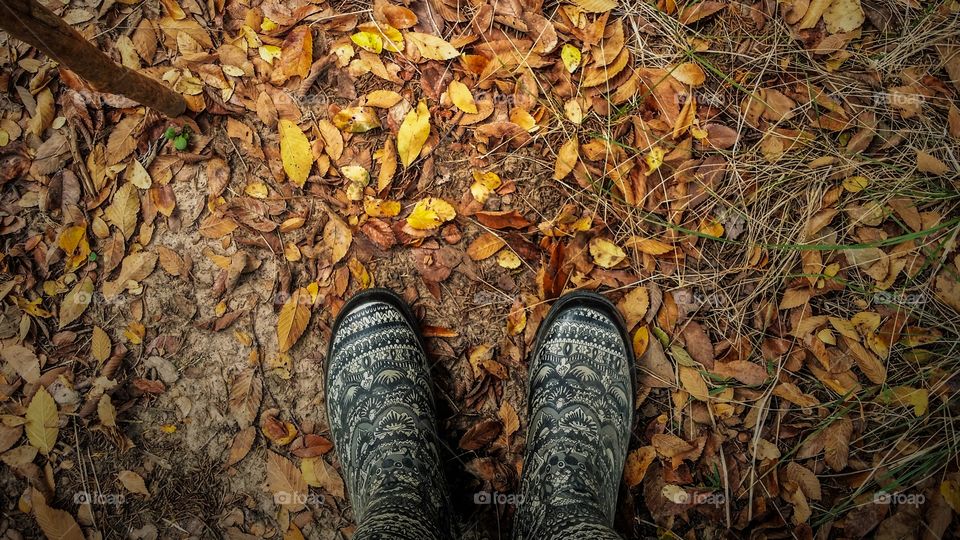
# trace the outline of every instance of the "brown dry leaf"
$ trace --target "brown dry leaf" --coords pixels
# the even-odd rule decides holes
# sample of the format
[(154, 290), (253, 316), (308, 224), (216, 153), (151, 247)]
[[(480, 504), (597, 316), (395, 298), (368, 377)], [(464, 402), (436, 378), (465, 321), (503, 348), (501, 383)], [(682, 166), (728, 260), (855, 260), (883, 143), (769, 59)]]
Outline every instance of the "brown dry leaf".
[(617, 0), (574, 0), (574, 4), (581, 8), (584, 11), (590, 13), (601, 13), (610, 11), (617, 7)]
[(311, 294), (304, 288), (297, 288), (280, 310), (277, 326), (278, 346), (279, 352), (287, 352), (299, 340), (306, 328), (311, 316)]
[(53, 449), (56, 442), (59, 430), (59, 423), (57, 407), (53, 398), (47, 390), (41, 386), (34, 395), (26, 411), (26, 419), (25, 430), (30, 444), (43, 454), (48, 455)]
[(35, 488), (31, 488), (31, 501), (34, 515), (38, 524), (46, 537), (51, 540), (86, 540), (83, 533), (73, 516), (66, 511), (53, 508), (47, 505), (44, 495)]
[(518, 334), (524, 330), (527, 322), (526, 308), (522, 300), (518, 297), (513, 304), (507, 318), (507, 333), (512, 336)]
[(99, 362), (105, 362), (110, 356), (112, 347), (110, 337), (103, 329), (98, 326), (94, 326), (92, 331), (91, 350), (92, 356)]
[(124, 118), (115, 125), (108, 139), (106, 150), (107, 165), (113, 165), (124, 161), (133, 151), (136, 147), (138, 138), (134, 135), (141, 129), (141, 123), (144, 117), (139, 115), (132, 115)]
[(823, 439), (825, 451), (824, 462), (834, 471), (839, 472), (844, 469), (847, 465), (849, 453), (849, 446), (853, 430), (853, 423), (846, 417), (841, 417), (836, 419), (828, 426), (824, 429), (824, 439)]
[(791, 462), (786, 465), (783, 473), (786, 480), (796, 483), (801, 489), (807, 498), (813, 500), (820, 500), (822, 496), (821, 487), (820, 483), (816, 475), (809, 469), (795, 462)]
[(939, 176), (947, 175), (951, 170), (946, 164), (931, 154), (921, 150), (917, 150), (916, 155), (917, 167), (919, 171)]
[(330, 494), (339, 499), (345, 499), (345, 487), (343, 479), (339, 473), (321, 457), (312, 457), (301, 460), (301, 472), (303, 481), (309, 486), (322, 488)]
[(335, 264), (342, 260), (347, 254), (352, 243), (352, 232), (349, 226), (337, 216), (329, 213), (329, 219), (324, 227), (323, 234), (324, 242), (331, 252), (331, 264)]
[(515, 409), (507, 400), (502, 400), (498, 414), (504, 427), (503, 432), (504, 436), (509, 440), (509, 437), (515, 433), (520, 428), (520, 421), (517, 413)]
[(292, 512), (298, 511), (304, 508), (304, 503), (307, 499), (308, 488), (303, 475), (290, 460), (272, 451), (268, 451), (267, 455), (265, 488), (272, 493), (276, 504), (285, 508)]
[(256, 418), (259, 409), (263, 394), (262, 382), (254, 369), (246, 369), (236, 374), (231, 382), (228, 401), (228, 410), (230, 414), (237, 422), (241, 429), (245, 429), (251, 426)]
[(787, 310), (801, 306), (807, 303), (810, 299), (813, 293), (812, 289), (804, 288), (796, 288), (792, 289), (788, 289), (784, 294), (778, 307), (781, 310)]
[(711, 372), (722, 377), (731, 377), (736, 379), (744, 384), (752, 386), (763, 384), (767, 380), (768, 376), (766, 370), (761, 366), (755, 363), (745, 360), (735, 360), (728, 362), (716, 362)]
[(468, 247), (466, 251), (471, 260), (478, 261), (483, 260), (490, 257), (506, 245), (506, 242), (495, 234), (488, 232), (484, 232), (473, 241)]
[(632, 451), (628, 454), (624, 470), (624, 476), (628, 488), (633, 488), (640, 484), (643, 480), (647, 470), (656, 457), (656, 451), (653, 446), (643, 446)]
[(222, 468), (228, 468), (233, 465), (240, 462), (249, 452), (252, 446), (256, 436), (256, 429), (253, 425), (241, 430), (234, 438), (228, 453), (228, 456)]
[(646, 316), (650, 303), (648, 290), (645, 286), (641, 285), (634, 288), (623, 297), (617, 306), (625, 320), (627, 331), (632, 330)]
[(38, 137), (42, 137), (43, 133), (51, 126), (55, 116), (55, 106), (53, 94), (49, 88), (44, 88), (37, 96), (35, 115), (30, 118), (27, 128), (28, 131)]
[(313, 59), (313, 41), (312, 30), (310, 26), (299, 26), (290, 31), (284, 40), (279, 65), (276, 71), (282, 76), (280, 83), (288, 77), (297, 76), (304, 78), (308, 76)]
[(94, 290), (94, 286), (93, 282), (89, 276), (85, 276), (64, 298), (60, 305), (59, 320), (59, 327), (61, 329), (79, 318), (88, 307), (92, 299)]
[(579, 158), (579, 146), (576, 138), (571, 138), (564, 143), (560, 148), (557, 154), (553, 177), (554, 180), (561, 180), (567, 176), (574, 168)]
[(417, 32), (406, 32), (405, 37), (416, 46), (422, 56), (431, 60), (442, 61), (453, 59), (460, 55), (460, 52), (452, 45), (444, 39), (429, 34)]
[(679, 21), (683, 24), (688, 25), (714, 14), (725, 7), (727, 3), (713, 0), (708, 0), (683, 8), (679, 15)]
[(140, 199), (136, 186), (128, 182), (122, 185), (116, 192), (111, 203), (104, 212), (107, 221), (119, 229), (125, 238), (129, 240), (135, 231), (140, 210)]
[(706, 76), (703, 70), (698, 64), (691, 62), (679, 65), (671, 71), (671, 75), (678, 80), (683, 83), (694, 87), (702, 85), (706, 81)]
[(468, 451), (474, 451), (479, 450), (485, 447), (495, 440), (502, 432), (503, 426), (499, 420), (486, 419), (478, 422), (465, 432), (459, 443), (459, 447)]
[(951, 103), (948, 114), (948, 130), (951, 136), (956, 139), (960, 139), (960, 108), (958, 108), (956, 104)]
[(5, 347), (0, 351), (4, 360), (21, 377), (29, 384), (34, 384), (38, 382), (41, 374), (39, 360), (35, 353), (31, 349), (18, 345), (10, 345)]
[(129, 492), (143, 495), (149, 498), (151, 495), (145, 484), (144, 479), (138, 474), (129, 470), (123, 470), (118, 475), (118, 479), (121, 483)]
[(777, 385), (774, 389), (773, 394), (794, 404), (804, 408), (810, 408), (819, 405), (819, 401), (812, 395), (803, 393), (798, 386), (792, 383), (783, 382)]
[(699, 371), (691, 367), (680, 365), (678, 368), (679, 377), (683, 388), (694, 398), (701, 401), (709, 401), (709, 390)]

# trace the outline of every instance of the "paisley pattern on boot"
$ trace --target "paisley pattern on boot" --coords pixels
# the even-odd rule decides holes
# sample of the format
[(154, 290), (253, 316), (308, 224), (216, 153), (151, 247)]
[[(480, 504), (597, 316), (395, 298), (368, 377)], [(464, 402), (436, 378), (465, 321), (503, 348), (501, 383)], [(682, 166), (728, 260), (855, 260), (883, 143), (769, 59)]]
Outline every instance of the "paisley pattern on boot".
[(373, 539), (397, 539), (426, 540), (453, 538), (450, 506), (438, 446), (435, 408), (426, 356), (409, 310), (401, 310), (402, 300), (385, 290), (347, 304), (334, 327), (327, 362), (326, 397), (328, 420), (357, 524), (354, 540)]
[(634, 406), (633, 357), (615, 307), (602, 297), (580, 293), (578, 298), (559, 302), (545, 320), (530, 364), (528, 434), (521, 486), (522, 501), (515, 517), (514, 538), (526, 540), (621, 538), (612, 530), (619, 487), (628, 448)]

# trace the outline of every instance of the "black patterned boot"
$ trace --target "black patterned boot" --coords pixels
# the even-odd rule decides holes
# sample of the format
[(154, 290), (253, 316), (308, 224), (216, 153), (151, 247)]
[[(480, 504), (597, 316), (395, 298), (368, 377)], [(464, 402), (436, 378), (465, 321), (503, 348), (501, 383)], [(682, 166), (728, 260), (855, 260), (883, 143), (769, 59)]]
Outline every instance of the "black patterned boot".
[(631, 431), (635, 397), (634, 362), (631, 344), (622, 320), (615, 306), (598, 294), (578, 292), (561, 297), (552, 308), (539, 329), (529, 368), (527, 443), (521, 485), (522, 499), (515, 518), (514, 538), (518, 540), (620, 539), (613, 529), (617, 498)]
[(431, 540), (453, 538), (448, 492), (444, 479), (438, 445), (435, 407), (432, 394), (430, 374), (416, 320), (410, 309), (400, 297), (388, 290), (374, 289), (358, 294), (345, 304), (334, 325), (328, 350), (325, 382), (328, 420), (357, 524), (354, 540), (385, 539)]

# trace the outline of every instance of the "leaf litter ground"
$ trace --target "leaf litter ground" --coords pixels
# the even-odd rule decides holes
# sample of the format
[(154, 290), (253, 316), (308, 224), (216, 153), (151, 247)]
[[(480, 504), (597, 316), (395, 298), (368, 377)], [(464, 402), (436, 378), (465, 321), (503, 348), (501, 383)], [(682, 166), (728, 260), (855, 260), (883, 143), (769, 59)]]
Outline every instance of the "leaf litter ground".
[(815, 536), (942, 537), (956, 533), (960, 496), (955, 429), (960, 257), (956, 253), (960, 69), (957, 2), (818, 0), (636, 4), (602, 0), (346, 5), (305, 2), (232, 3), (165, 0), (149, 4), (70, 2), (55, 10), (118, 61), (163, 80), (186, 97), (191, 113), (172, 122), (117, 96), (98, 94), (70, 72), (16, 41), (4, 41), (0, 165), (4, 242), (0, 449), (5, 534), (150, 538), (176, 536), (334, 538), (353, 534), (352, 518), (324, 417), (322, 366), (329, 326), (346, 297), (368, 286), (387, 286), (404, 294), (422, 317), (430, 348), (454, 501), (468, 539), (509, 535), (514, 494), (524, 445), (526, 355), (550, 300), (575, 287), (602, 291), (618, 304), (630, 326), (643, 385), (616, 523), (628, 537)]

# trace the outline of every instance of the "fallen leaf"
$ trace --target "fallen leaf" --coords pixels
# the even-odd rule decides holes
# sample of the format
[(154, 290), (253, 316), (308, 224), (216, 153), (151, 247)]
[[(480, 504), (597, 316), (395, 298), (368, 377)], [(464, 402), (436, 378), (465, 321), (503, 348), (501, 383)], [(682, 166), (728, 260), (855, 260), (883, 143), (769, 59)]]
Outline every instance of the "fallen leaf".
[(455, 80), (450, 82), (448, 89), (448, 93), (455, 106), (464, 112), (470, 114), (478, 114), (478, 109), (474, 99), (470, 91), (464, 83)]
[(611, 241), (601, 237), (594, 237), (589, 244), (589, 251), (595, 263), (603, 268), (613, 268), (626, 258), (626, 254), (621, 248)]
[(59, 424), (57, 407), (53, 398), (47, 390), (41, 386), (34, 395), (27, 409), (25, 430), (30, 444), (43, 454), (48, 455), (53, 450), (59, 431)]
[(143, 495), (149, 498), (151, 494), (146, 487), (144, 479), (138, 474), (132, 471), (125, 470), (118, 473), (118, 479), (129, 492)]
[(303, 187), (310, 173), (313, 163), (313, 156), (310, 144), (303, 132), (294, 122), (282, 118), (279, 123), (281, 158), (284, 171), (291, 182), (298, 187)]
[(278, 347), (279, 352), (287, 352), (299, 340), (306, 328), (311, 315), (310, 306), (311, 302), (309, 292), (304, 288), (298, 288), (286, 301), (280, 311), (277, 325)]
[(400, 160), (404, 167), (408, 167), (419, 155), (429, 136), (430, 130), (430, 115), (425, 103), (421, 99), (416, 109), (411, 109), (404, 118), (397, 135), (397, 150)]
[(427, 197), (417, 202), (412, 212), (407, 218), (407, 222), (410, 227), (420, 230), (432, 230), (437, 228), (442, 224), (455, 218), (456, 212), (452, 205), (442, 199), (434, 197)]

